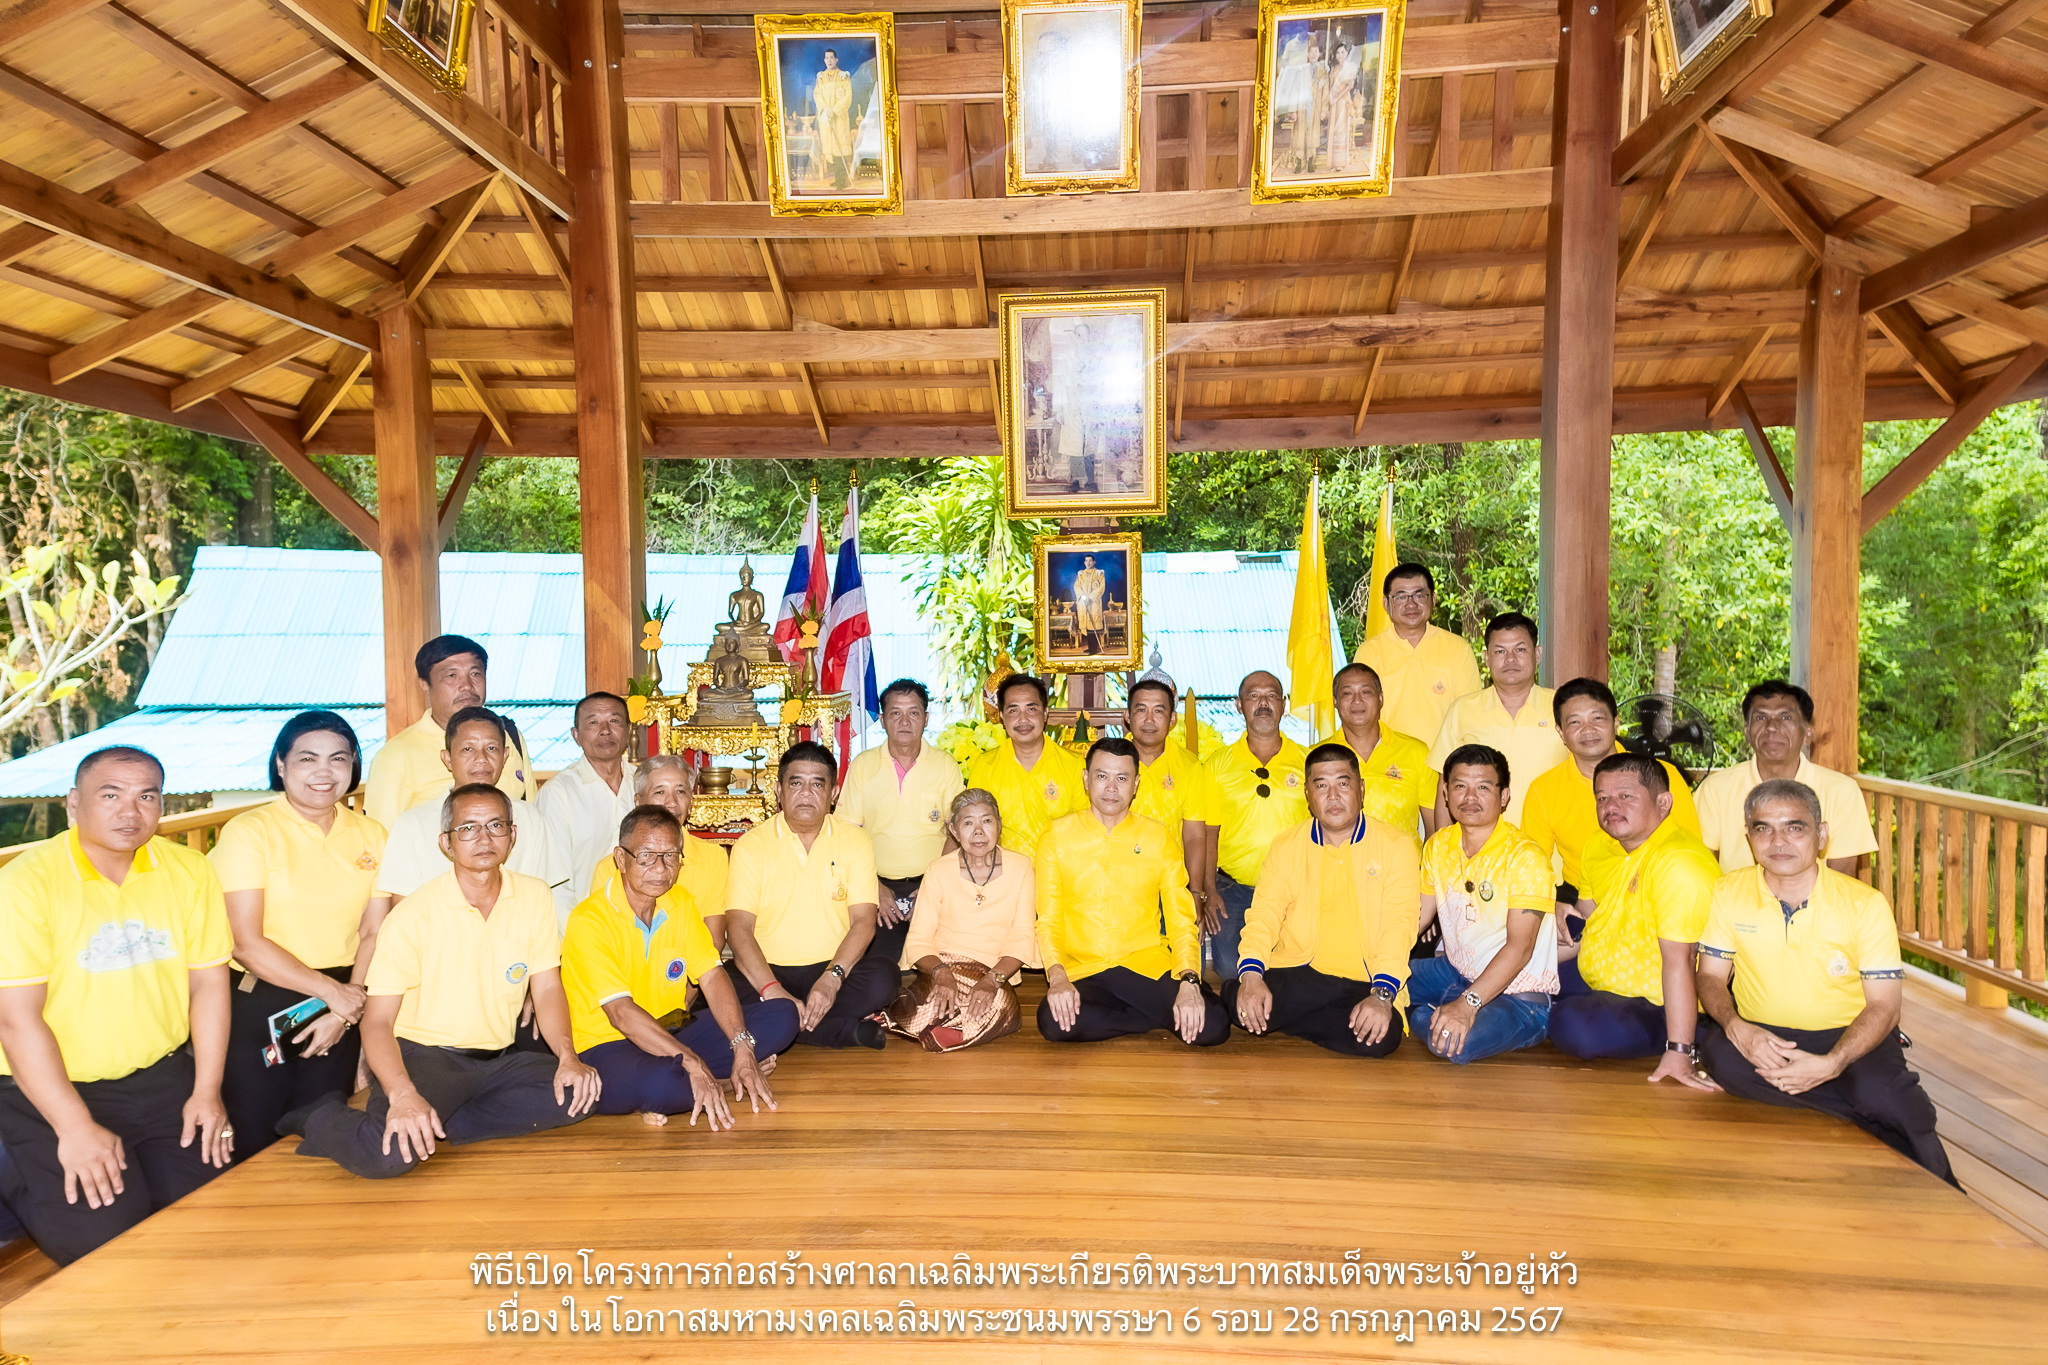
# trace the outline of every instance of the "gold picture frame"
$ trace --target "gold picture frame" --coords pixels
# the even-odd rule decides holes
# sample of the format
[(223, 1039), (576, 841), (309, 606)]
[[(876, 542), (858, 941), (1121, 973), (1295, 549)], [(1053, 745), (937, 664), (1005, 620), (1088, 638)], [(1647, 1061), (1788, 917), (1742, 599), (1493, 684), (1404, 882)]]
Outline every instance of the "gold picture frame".
[(1773, 15), (1773, 0), (1648, 0), (1649, 30), (1662, 92), (1668, 100), (1689, 92), (1736, 47), (1752, 35)]
[[(847, 216), (901, 214), (903, 201), (893, 19), (890, 13), (755, 16), (771, 214), (779, 216)], [(818, 91), (822, 83), (828, 90), (829, 109), (820, 111)]]
[(1165, 290), (1143, 290), (1004, 294), (998, 299), (1000, 344), (999, 420), (1005, 463), (1005, 511), (1012, 517), (1164, 515), (1167, 503), (1165, 408)]
[[(1250, 201), (1260, 204), (1390, 195), (1394, 171), (1393, 139), (1399, 93), (1406, 0), (1261, 0), (1253, 113), (1256, 138)], [(1363, 149), (1356, 144), (1361, 131), (1366, 139)]]
[(1136, 190), (1140, 179), (1138, 131), (1141, 85), (1139, 0), (1004, 0), (1002, 14), (1007, 189), (1011, 195)]
[(1138, 532), (1105, 532), (1037, 537), (1033, 543), (1034, 579), (1034, 645), (1041, 670), (1052, 673), (1097, 673), (1137, 668), (1142, 660), (1142, 539)]
[(366, 15), (367, 31), (419, 68), (443, 88), (458, 94), (467, 90), (467, 62), (477, 0), (368, 0)]

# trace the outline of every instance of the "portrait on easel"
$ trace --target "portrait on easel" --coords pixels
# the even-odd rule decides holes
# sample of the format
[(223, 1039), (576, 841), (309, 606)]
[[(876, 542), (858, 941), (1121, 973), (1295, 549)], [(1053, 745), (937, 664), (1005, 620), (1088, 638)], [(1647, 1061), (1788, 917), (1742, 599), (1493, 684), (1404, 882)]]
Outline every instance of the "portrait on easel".
[(1040, 537), (1034, 541), (1035, 644), (1041, 667), (1050, 672), (1101, 672), (1134, 668), (1140, 660), (1142, 637), (1140, 585), (1142, 546), (1138, 532)]

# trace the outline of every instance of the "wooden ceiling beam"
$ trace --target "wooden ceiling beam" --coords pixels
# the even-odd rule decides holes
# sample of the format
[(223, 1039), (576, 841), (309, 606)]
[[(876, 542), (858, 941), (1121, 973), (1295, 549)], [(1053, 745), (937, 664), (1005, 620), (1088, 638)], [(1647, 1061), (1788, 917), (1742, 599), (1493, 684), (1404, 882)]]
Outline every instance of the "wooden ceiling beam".
[(2048, 344), (2048, 317), (2027, 308), (2019, 308), (1999, 299), (1985, 294), (1961, 281), (1951, 281), (1922, 291), (1919, 297), (2013, 337), (2035, 343)]
[(479, 472), (495, 429), (506, 442), (512, 439), (488, 413), (479, 420), (455, 476), (440, 503), (437, 516), (438, 544), (444, 550), (450, 541), (459, 522), (459, 516)]
[(1872, 317), (1884, 334), (1904, 352), (1922, 378), (1938, 393), (1952, 403), (1960, 401), (1963, 393), (1963, 382), (1956, 360), (1940, 341), (1928, 335), (1924, 324), (1908, 305), (1902, 302), (1872, 312)]
[(1746, 439), (1766, 490), (1788, 534), (1796, 530), (1796, 516), (1790, 485), (1779, 455), (1742, 384), (1736, 383), (1729, 398), (1739, 426)]
[(71, 383), (52, 383), (48, 371), (48, 353), (56, 344), (32, 339), (10, 329), (0, 329), (0, 387), (40, 394), (60, 400), (238, 440), (246, 439), (244, 429), (216, 402), (203, 403), (177, 414), (168, 406), (169, 384), (123, 365), (109, 366)]
[(1992, 89), (2048, 109), (2048, 70), (1992, 51), (1965, 36), (1945, 34), (1868, 5), (1851, 4), (1834, 17), (1835, 22), (1926, 63), (1977, 80)]
[(480, 183), (444, 202), (437, 211), (441, 223), (424, 229), (401, 263), (404, 278), (361, 305), (360, 310), (373, 316), (389, 307), (416, 300), (438, 273), (471, 224), (496, 180), (494, 171)]
[(1706, 126), (1723, 139), (1722, 147), (1732, 141), (1783, 160), (1822, 177), (1946, 221), (1968, 224), (1973, 202), (1967, 197), (1854, 153), (1850, 153), (1739, 110), (1723, 109), (1706, 120)]
[(380, 552), (381, 534), (378, 520), (309, 458), (302, 444), (283, 427), (255, 412), (241, 395), (228, 391), (219, 396), (219, 403), (247, 433), (247, 437), (263, 447), (323, 508), (373, 553)]
[(1630, 273), (1641, 260), (1686, 176), (1695, 165), (1705, 146), (1704, 129), (1695, 128), (1673, 154), (1648, 203), (1640, 213), (1630, 237), (1624, 245), (1618, 264), (1617, 288), (1624, 286)]
[[(148, 311), (144, 306), (129, 299), (26, 265), (0, 267), (0, 281), (19, 285), (124, 321)], [(174, 329), (172, 334), (206, 345), (231, 356), (243, 355), (254, 349), (256, 344), (211, 327), (193, 323)], [(283, 367), (309, 378), (316, 378), (324, 372), (324, 367), (288, 361)]]
[[(2048, 129), (2048, 110), (2037, 110), (2008, 123), (1923, 172), (1918, 178), (1930, 184), (1942, 184)], [(1877, 197), (1844, 214), (1832, 227), (1837, 234), (1846, 234), (1857, 230), (1899, 207), (1892, 201)]]
[(2032, 379), (2048, 359), (2048, 344), (2035, 343), (2018, 354), (1995, 376), (1983, 382), (1960, 403), (1953, 414), (1861, 497), (1861, 530), (1866, 536), (1878, 522), (1923, 483), (1945, 459), (1967, 439), (1995, 409), (2013, 400), (2023, 384)]
[(107, 0), (18, 0), (0, 19), (0, 49), (4, 49), (29, 37), (47, 27), (92, 11)]
[(325, 339), (316, 334), (296, 329), (288, 336), (257, 347), (246, 354), (217, 366), (177, 386), (171, 391), (170, 403), (173, 411), (179, 411), (223, 392), (299, 356)]
[(2025, 204), (2007, 210), (1864, 279), (1860, 300), (1863, 311), (1874, 312), (1911, 297), (1928, 287), (1971, 272), (1992, 261), (2048, 239), (2048, 193)]
[(1807, 253), (1817, 261), (1823, 252), (1826, 232), (1805, 207), (1747, 146), (1723, 138), (1709, 125), (1705, 130), (1708, 139)]
[(298, 439), (302, 442), (310, 442), (335, 411), (348, 392), (369, 369), (372, 353), (343, 347), (332, 361), (325, 377), (317, 381), (301, 400), (298, 416)]
[(508, 445), (512, 439), (509, 420), (503, 404), (487, 384), (480, 369), (471, 362), (456, 362), (454, 366), (460, 382), (480, 408), (488, 424)]
[[(1822, 133), (1819, 139), (1831, 145), (1839, 145), (1850, 140), (1938, 80), (1942, 68), (1922, 64)], [(2009, 0), (1968, 30), (1961, 36), (1964, 42), (1987, 46), (2019, 27), (2048, 4), (2048, 0)]]

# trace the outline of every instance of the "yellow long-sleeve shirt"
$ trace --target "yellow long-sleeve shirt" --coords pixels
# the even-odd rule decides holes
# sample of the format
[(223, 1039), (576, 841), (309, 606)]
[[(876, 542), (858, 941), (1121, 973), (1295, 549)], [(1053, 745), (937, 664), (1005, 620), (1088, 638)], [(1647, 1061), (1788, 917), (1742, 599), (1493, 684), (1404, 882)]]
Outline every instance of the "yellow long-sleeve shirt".
[(1199, 939), (1178, 830), (1171, 833), (1155, 821), (1127, 813), (1113, 830), (1106, 830), (1092, 809), (1056, 819), (1040, 839), (1035, 857), (1037, 935), (1040, 959), (1048, 968), (1057, 961), (1074, 981), (1118, 966), (1155, 980), (1168, 972), (1199, 971)]
[(1240, 965), (1255, 962), (1268, 970), (1307, 965), (1328, 976), (1383, 983), (1405, 999), (1409, 952), (1418, 932), (1420, 885), (1419, 851), (1405, 832), (1363, 815), (1347, 844), (1329, 844), (1313, 817), (1280, 834), (1269, 851), (1240, 939)]

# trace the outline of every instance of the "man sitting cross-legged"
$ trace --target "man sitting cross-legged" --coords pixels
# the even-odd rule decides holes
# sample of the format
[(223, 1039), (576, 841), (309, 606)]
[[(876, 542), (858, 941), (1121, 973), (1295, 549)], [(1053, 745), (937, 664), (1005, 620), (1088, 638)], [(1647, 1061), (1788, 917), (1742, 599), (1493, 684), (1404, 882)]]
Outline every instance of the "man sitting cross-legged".
[[(789, 998), (757, 1001), (742, 1012), (701, 917), (677, 879), (685, 835), (672, 812), (652, 805), (633, 808), (619, 826), (613, 858), (620, 877), (573, 909), (562, 945), (562, 973), (578, 1055), (603, 1078), (602, 1094), (594, 1113), (640, 1113), (659, 1124), (671, 1113), (706, 1114), (713, 1129), (733, 1126), (721, 1083), (730, 1077), (735, 1096), (777, 1107), (765, 1080), (777, 1053), (792, 1045), (798, 1030), (798, 1008)], [(706, 1013), (690, 1020), (687, 1004), (692, 985), (701, 989)]]
[(902, 976), (896, 958), (874, 950), (878, 894), (871, 840), (865, 831), (828, 813), (838, 768), (831, 752), (813, 741), (798, 741), (780, 756), (777, 783), (778, 816), (749, 830), (733, 846), (727, 884), (726, 928), (736, 974), (734, 990), (743, 1009), (758, 999), (790, 999), (800, 1010), (799, 1043), (831, 1048), (885, 1046), (882, 1023), (870, 1017), (895, 1002)]
[(1251, 1033), (1285, 1032), (1338, 1052), (1360, 1056), (1384, 1056), (1396, 1050), (1404, 1033), (1396, 1007), (1410, 973), (1409, 949), (1418, 932), (1419, 854), (1409, 833), (1363, 813), (1358, 756), (1352, 747), (1331, 741), (1311, 750), (1305, 761), (1310, 819), (1280, 834), (1267, 855), (1243, 934), (1236, 981), (1226, 987), (1226, 999), (1240, 1022)]
[(1698, 994), (1709, 1019), (1698, 1040), (1703, 1070), (1732, 1094), (1783, 1106), (1812, 1108), (1853, 1123), (1954, 1186), (1958, 1184), (1937, 1131), (1934, 1105), (1906, 1064), (1899, 1028), (1904, 972), (1893, 915), (1880, 892), (1821, 864), (1830, 842), (1820, 798), (1812, 788), (1791, 779), (1773, 778), (1756, 784), (1743, 802), (1747, 839), (1755, 863), (1723, 876), (1715, 887), (1700, 944)]
[(1087, 753), (1084, 781), (1091, 808), (1056, 820), (1039, 841), (1035, 862), (1038, 942), (1049, 990), (1036, 1015), (1041, 1034), (1049, 1040), (1089, 1042), (1169, 1027), (1188, 1044), (1210, 1047), (1227, 1039), (1230, 1020), (1222, 1005), (1201, 983), (1195, 916), (1178, 834), (1129, 811), (1139, 778), (1139, 752), (1129, 740), (1109, 738), (1096, 741)]
[[(576, 1056), (560, 977), (555, 904), (546, 884), (502, 869), (512, 842), (510, 800), (495, 786), (471, 784), (456, 788), (442, 801), (442, 851), (454, 869), (427, 883), (390, 912), (380, 932), (367, 977), (362, 1049), (372, 1076), (367, 1111), (352, 1110), (338, 1093), (284, 1116), (278, 1132), (302, 1135), (299, 1155), (327, 1157), (358, 1176), (387, 1178), (406, 1174), (435, 1152), (437, 1139), (456, 1145), (568, 1125), (589, 1112), (600, 1096), (600, 1077)], [(515, 1028), (530, 985), (541, 1034), (554, 1055), (513, 1050)]]

